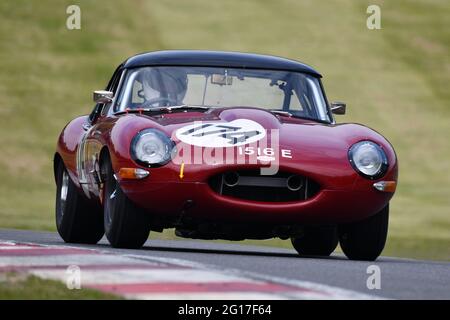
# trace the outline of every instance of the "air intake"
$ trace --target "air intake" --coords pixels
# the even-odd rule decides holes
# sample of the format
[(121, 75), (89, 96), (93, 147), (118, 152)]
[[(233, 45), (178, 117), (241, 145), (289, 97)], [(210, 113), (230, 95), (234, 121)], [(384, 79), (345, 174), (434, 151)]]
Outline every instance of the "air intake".
[(300, 175), (286, 172), (280, 172), (275, 175), (261, 175), (259, 170), (254, 171), (231, 171), (220, 174), (213, 177), (209, 180), (209, 184), (214, 191), (222, 195), (247, 200), (270, 202), (279, 202), (302, 201), (312, 197), (319, 191), (319, 185), (312, 180)]

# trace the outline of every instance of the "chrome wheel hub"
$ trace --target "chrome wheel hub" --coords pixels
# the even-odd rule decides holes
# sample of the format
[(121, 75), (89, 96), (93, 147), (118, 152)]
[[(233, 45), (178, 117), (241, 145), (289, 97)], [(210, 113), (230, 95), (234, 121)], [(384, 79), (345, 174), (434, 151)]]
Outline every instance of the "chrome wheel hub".
[(64, 214), (64, 212), (67, 199), (69, 184), (69, 177), (66, 171), (64, 170), (63, 172), (62, 179), (60, 196), (61, 208), (60, 212), (62, 217)]
[(117, 179), (115, 175), (111, 175), (108, 182), (106, 182), (109, 186), (105, 189), (108, 190), (109, 194), (107, 194), (107, 198), (104, 200), (106, 201), (105, 206), (106, 204), (105, 211), (105, 216), (107, 224), (110, 225), (112, 222), (113, 217), (112, 214), (114, 214), (110, 211), (113, 210), (115, 199), (118, 191), (117, 188), (118, 188)]

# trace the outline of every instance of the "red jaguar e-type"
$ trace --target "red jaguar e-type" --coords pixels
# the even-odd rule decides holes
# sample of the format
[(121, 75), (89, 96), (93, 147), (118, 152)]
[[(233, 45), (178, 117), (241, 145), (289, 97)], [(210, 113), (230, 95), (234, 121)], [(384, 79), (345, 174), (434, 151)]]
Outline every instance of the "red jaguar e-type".
[(304, 64), (279, 57), (229, 52), (195, 51), (163, 51), (140, 54), (128, 59), (117, 68), (105, 90), (94, 92), (95, 108), (89, 116), (81, 116), (69, 122), (60, 135), (54, 159), (54, 170), (57, 187), (56, 204), (56, 221), (58, 232), (66, 242), (97, 243), (105, 233), (112, 247), (141, 248), (152, 231), (175, 228), (176, 235), (189, 238), (241, 240), (246, 239), (289, 238), (300, 255), (330, 255), (339, 243), (349, 259), (375, 260), (383, 250), (387, 236), (389, 204), (397, 185), (397, 160), (393, 148), (383, 136), (364, 126), (356, 124), (336, 124), (332, 114), (345, 114), (345, 103), (328, 103), (318, 72)]

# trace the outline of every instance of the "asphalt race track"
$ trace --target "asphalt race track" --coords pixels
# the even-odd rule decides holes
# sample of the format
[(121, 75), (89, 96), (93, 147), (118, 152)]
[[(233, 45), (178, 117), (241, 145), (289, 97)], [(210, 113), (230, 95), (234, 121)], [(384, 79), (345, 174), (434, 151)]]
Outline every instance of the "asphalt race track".
[[(117, 261), (127, 259), (140, 262), (147, 275), (140, 274), (141, 279), (155, 277), (157, 271), (152, 271), (146, 266), (165, 265), (163, 274), (184, 275), (194, 281), (197, 276), (200, 282), (207, 278), (216, 281), (230, 281), (234, 290), (228, 290), (229, 297), (257, 299), (271, 298), (270, 294), (276, 291), (280, 294), (272, 297), (292, 299), (313, 298), (349, 298), (364, 299), (377, 298), (400, 299), (450, 299), (450, 263), (385, 257), (381, 257), (375, 262), (348, 261), (344, 256), (336, 254), (328, 258), (299, 258), (294, 250), (257, 246), (246, 246), (237, 244), (220, 244), (208, 241), (175, 241), (149, 240), (141, 250), (117, 249), (111, 248), (104, 238), (98, 245), (77, 245), (64, 243), (57, 233), (0, 229), (0, 248), (7, 249), (9, 242), (17, 248), (26, 249), (25, 244), (38, 244), (41, 252), (46, 248), (87, 252), (96, 252), (97, 260), (114, 257)], [(379, 266), (381, 273), (381, 289), (368, 290), (366, 282), (369, 276), (366, 269), (371, 265)], [(189, 295), (173, 296), (175, 298), (226, 298), (226, 296), (214, 295), (204, 296), (211, 291), (223, 292), (223, 286), (219, 288), (218, 282), (215, 283), (214, 289), (202, 290), (202, 296)], [(0, 267), (5, 268), (19, 260), (13, 257), (8, 257), (8, 250), (0, 251)], [(247, 291), (258, 291), (260, 295), (234, 295), (233, 291), (242, 292)], [(171, 298), (164, 295), (152, 295), (153, 298)], [(151, 289), (153, 294), (160, 288), (153, 285)], [(97, 265), (98, 269), (105, 273), (106, 268)], [(132, 287), (142, 293), (144, 289)], [(23, 255), (20, 250), (15, 250), (17, 254)], [(141, 298), (140, 296), (127, 296)]]

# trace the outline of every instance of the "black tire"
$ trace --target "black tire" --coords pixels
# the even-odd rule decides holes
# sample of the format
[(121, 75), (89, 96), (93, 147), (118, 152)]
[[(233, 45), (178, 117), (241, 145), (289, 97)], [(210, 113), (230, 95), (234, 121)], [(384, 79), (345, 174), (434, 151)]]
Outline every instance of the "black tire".
[(102, 174), (105, 180), (104, 195), (104, 225), (106, 237), (112, 246), (116, 248), (138, 248), (142, 247), (148, 238), (150, 231), (150, 218), (148, 214), (138, 207), (126, 197), (115, 178), (110, 160), (106, 159), (103, 164), (102, 169)]
[(96, 244), (102, 237), (104, 233), (103, 222), (103, 212), (101, 206), (91, 203), (78, 189), (71, 179), (62, 161), (60, 161), (57, 168), (56, 177), (57, 190), (56, 193), (55, 217), (57, 230), (64, 241), (70, 243), (79, 243)]
[(387, 239), (389, 214), (389, 204), (376, 214), (364, 220), (349, 224), (340, 226), (339, 231), (339, 235), (340, 245), (345, 255), (351, 260), (355, 260), (372, 261), (376, 260), (383, 250)]
[(336, 227), (318, 227), (312, 228), (312, 227), (304, 230), (304, 234), (302, 236), (291, 238), (292, 245), (301, 256), (328, 256), (334, 251), (337, 246), (338, 242), (338, 236)]

